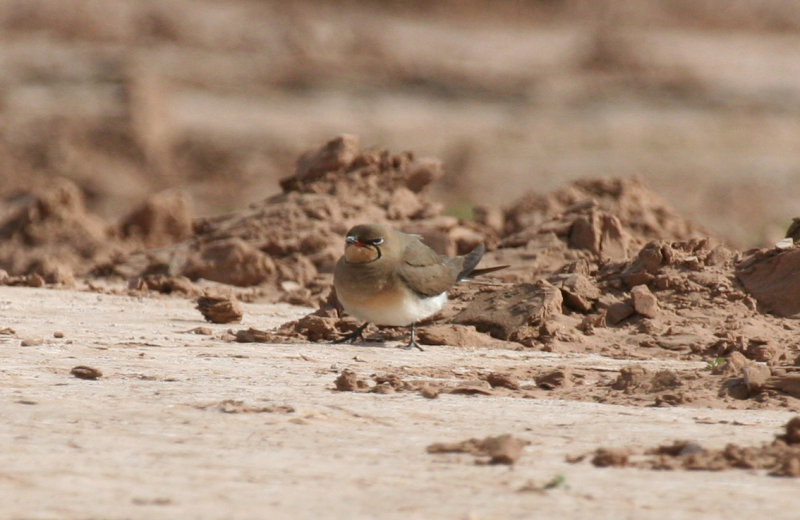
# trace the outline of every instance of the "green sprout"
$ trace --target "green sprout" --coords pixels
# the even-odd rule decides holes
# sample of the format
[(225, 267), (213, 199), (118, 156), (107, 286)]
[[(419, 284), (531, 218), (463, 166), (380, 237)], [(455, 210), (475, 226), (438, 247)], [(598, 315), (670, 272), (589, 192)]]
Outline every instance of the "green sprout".
[(566, 482), (566, 478), (563, 474), (559, 474), (555, 476), (548, 482), (543, 486), (543, 489), (547, 490), (561, 488), (565, 489), (569, 489), (569, 485)]
[(720, 366), (726, 362), (726, 359), (723, 357), (716, 357), (715, 359), (708, 361), (707, 362), (706, 370), (711, 370), (719, 366)]

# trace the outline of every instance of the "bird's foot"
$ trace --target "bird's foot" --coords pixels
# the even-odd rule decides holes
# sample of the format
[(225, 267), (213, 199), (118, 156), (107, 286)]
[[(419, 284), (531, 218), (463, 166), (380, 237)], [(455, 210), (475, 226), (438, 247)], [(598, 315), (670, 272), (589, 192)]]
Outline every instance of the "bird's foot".
[(357, 339), (363, 339), (363, 332), (368, 325), (368, 323), (364, 323), (353, 331), (340, 337), (330, 342), (335, 344), (347, 342), (351, 342)]
[(425, 350), (417, 343), (416, 336), (416, 323), (412, 323), (411, 328), (411, 337), (409, 343), (403, 346), (399, 347), (408, 350), (412, 350), (410, 349), (415, 348), (421, 351)]
[(415, 341), (417, 340), (413, 340), (408, 343), (409, 344), (398, 346), (398, 347), (406, 350), (410, 350), (414, 348), (424, 352), (424, 349)]

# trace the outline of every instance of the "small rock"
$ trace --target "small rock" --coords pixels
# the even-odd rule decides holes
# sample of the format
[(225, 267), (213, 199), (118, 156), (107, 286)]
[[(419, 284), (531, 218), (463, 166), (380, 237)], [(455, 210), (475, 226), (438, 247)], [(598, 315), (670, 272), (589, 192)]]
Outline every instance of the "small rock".
[(606, 313), (606, 320), (608, 324), (615, 325), (634, 314), (635, 310), (632, 304), (628, 302), (617, 302), (608, 306)]
[(488, 437), (483, 440), (483, 447), (490, 457), (489, 464), (502, 464), (513, 465), (521, 456), (524, 448), (529, 442), (516, 438), (509, 434), (505, 434), (495, 437)]
[(579, 273), (556, 274), (548, 280), (561, 290), (564, 299), (564, 303), (569, 307), (580, 312), (587, 312), (591, 311), (593, 304), (601, 295), (600, 291), (588, 277)]
[(741, 281), (748, 293), (758, 301), (760, 310), (774, 314), (781, 317), (800, 317), (800, 278), (796, 274), (800, 269), (800, 247), (783, 250), (778, 250), (774, 255), (770, 252), (758, 252), (737, 266), (736, 276)]
[(510, 433), (481, 439), (474, 438), (459, 442), (447, 443), (435, 443), (428, 446), (426, 450), (429, 453), (466, 453), (478, 456), (489, 456), (488, 464), (514, 464), (521, 456), (524, 448), (530, 442), (514, 437)]
[(456, 323), (475, 326), (478, 331), (486, 332), (496, 338), (507, 340), (520, 329), (528, 325), (536, 329), (552, 315), (560, 314), (563, 300), (561, 291), (548, 282), (541, 280), (534, 284), (527, 283), (519, 284), (502, 291), (479, 294), (467, 307), (454, 317), (452, 321)]
[(702, 445), (696, 442), (690, 441), (685, 443), (681, 449), (679, 450), (677, 456), (684, 457), (701, 453), (704, 451)]
[(629, 453), (628, 451), (621, 449), (598, 448), (596, 451), (594, 456), (591, 461), (594, 466), (601, 467), (607, 467), (611, 466), (616, 467), (623, 467), (628, 465)]
[(503, 387), (514, 390), (518, 390), (520, 387), (518, 379), (510, 374), (492, 372), (486, 377), (486, 381), (493, 387)]
[(794, 373), (793, 374), (777, 375), (768, 378), (764, 384), (764, 388), (772, 390), (777, 390), (797, 398), (800, 398), (800, 374)]
[(203, 315), (207, 321), (215, 323), (225, 323), (240, 322), (242, 318), (243, 314), (241, 306), (234, 296), (224, 297), (203, 296), (198, 299), (196, 307)]
[[(410, 390), (411, 386), (398, 375), (390, 373), (388, 374), (377, 374), (372, 376), (378, 387), (383, 386), (387, 386), (396, 391), (403, 391)], [(387, 392), (382, 392), (373, 388), (372, 392), (383, 393), (389, 393)]]
[(187, 333), (201, 335), (212, 335), (213, 333), (212, 329), (211, 329), (207, 327), (195, 327), (195, 328), (188, 330)]
[[(334, 318), (309, 314), (294, 322), (294, 330), (299, 334), (313, 342), (336, 339), (337, 337), (337, 330), (335, 325), (336, 319)], [(289, 327), (289, 324), (284, 325)]]
[(56, 331), (53, 333), (53, 337), (55, 338), (59, 338), (59, 339), (64, 337), (64, 333), (60, 331)]
[(165, 294), (185, 294), (191, 296), (200, 295), (200, 291), (190, 279), (184, 276), (172, 276), (161, 274), (146, 274), (148, 275), (134, 277), (128, 280), (128, 288), (139, 291), (150, 290)]
[(483, 333), (479, 332), (472, 326), (449, 324), (441, 324), (439, 325), (431, 325), (418, 329), (418, 336), (422, 343), (429, 345), (444, 345), (466, 347), (486, 347), (501, 343), (495, 339)]
[(467, 381), (452, 389), (448, 393), (452, 394), (471, 395), (492, 395), (493, 392), (489, 383), (481, 380), (474, 381)]
[(647, 244), (638, 254), (636, 259), (624, 270), (621, 276), (625, 284), (630, 287), (651, 281), (658, 272), (660, 267), (665, 263), (665, 256), (667, 246), (655, 241)]
[(89, 380), (94, 380), (102, 377), (102, 372), (98, 369), (89, 366), (79, 365), (81, 366), (76, 366), (71, 369), (70, 373), (77, 378)]
[(757, 393), (763, 389), (771, 374), (770, 368), (764, 365), (752, 364), (747, 364), (742, 370), (742, 376), (750, 394)]
[(702, 446), (698, 442), (685, 440), (680, 440), (668, 445), (662, 445), (649, 451), (648, 453), (658, 455), (664, 455), (672, 457), (685, 457), (703, 452), (704, 450)]
[(616, 390), (621, 390), (626, 393), (630, 393), (646, 384), (649, 380), (649, 373), (645, 368), (639, 365), (634, 365), (632, 366), (624, 367), (621, 369), (618, 377), (612, 385), (612, 388)]
[(659, 309), (658, 305), (658, 301), (656, 297), (646, 285), (637, 285), (631, 289), (631, 297), (634, 310), (641, 315), (650, 318), (655, 318), (658, 314)]
[(349, 369), (344, 369), (335, 381), (335, 386), (337, 391), (352, 391), (354, 392), (366, 389), (369, 385), (363, 380), (359, 379), (356, 373)]
[(789, 456), (782, 460), (779, 467), (769, 474), (772, 476), (800, 477), (800, 456), (796, 455), (792, 456)]
[(782, 438), (789, 444), (800, 444), (800, 416), (794, 416), (785, 426), (786, 430), (786, 435)]
[(438, 397), (442, 389), (437, 388), (432, 385), (427, 384), (422, 386), (419, 390), (419, 394), (426, 398), (430, 399), (434, 399)]
[(43, 338), (36, 336), (37, 337), (32, 337), (24, 338), (21, 342), (21, 346), (37, 346), (43, 344)]
[(252, 327), (248, 329), (243, 329), (236, 332), (234, 337), (236, 342), (243, 343), (267, 343), (276, 341), (276, 336), (271, 332), (253, 328)]
[(770, 342), (755, 341), (748, 345), (745, 353), (748, 358), (760, 362), (773, 362), (787, 356), (786, 347)]
[(568, 388), (572, 386), (572, 369), (568, 367), (563, 367), (544, 374), (536, 378), (537, 386), (540, 388), (547, 390), (551, 390), (558, 387)]

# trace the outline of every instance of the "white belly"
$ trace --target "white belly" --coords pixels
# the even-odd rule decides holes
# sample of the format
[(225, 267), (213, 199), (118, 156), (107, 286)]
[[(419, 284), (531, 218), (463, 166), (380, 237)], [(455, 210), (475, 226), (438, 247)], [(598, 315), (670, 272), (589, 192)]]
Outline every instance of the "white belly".
[(338, 295), (340, 301), (347, 312), (360, 320), (370, 322), (378, 325), (399, 326), (406, 326), (426, 318), (440, 311), (444, 306), (447, 300), (447, 292), (435, 296), (422, 298), (410, 291), (403, 290), (384, 297), (379, 296), (357, 301), (349, 300), (345, 294)]

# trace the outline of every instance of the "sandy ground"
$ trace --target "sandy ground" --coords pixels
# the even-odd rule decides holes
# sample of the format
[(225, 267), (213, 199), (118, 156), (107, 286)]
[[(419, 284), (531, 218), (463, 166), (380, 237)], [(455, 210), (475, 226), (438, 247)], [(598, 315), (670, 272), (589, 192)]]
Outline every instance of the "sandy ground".
[[(234, 343), (215, 338), (231, 326), (205, 324), (191, 302), (176, 298), (138, 298), (65, 290), (0, 287), (1, 324), (16, 332), (0, 336), (0, 390), (4, 403), (0, 434), (5, 449), (0, 457), (0, 517), (7, 518), (493, 518), (795, 518), (800, 501), (795, 480), (770, 477), (759, 471), (682, 472), (595, 468), (587, 462), (569, 464), (564, 459), (605, 446), (652, 446), (677, 439), (695, 439), (714, 449), (731, 442), (750, 446), (770, 441), (792, 414), (787, 412), (617, 406), (556, 400), (456, 395), (427, 399), (415, 393), (387, 395), (335, 392), (332, 385), (338, 371), (348, 367), (365, 376), (384, 366), (437, 366), (457, 370), (478, 367), (497, 369), (526, 363), (617, 367), (621, 361), (595, 356), (429, 346), (423, 354), (375, 344), (364, 346), (316, 344), (282, 345)], [(531, 442), (515, 466), (477, 465), (471, 455), (428, 454), (428, 444), (508, 433)], [(246, 304), (242, 327), (268, 328), (305, 314), (309, 309), (284, 305)], [(75, 365), (89, 365), (104, 372), (99, 380), (82, 380), (69, 375)], [(696, 362), (650, 360), (642, 363), (673, 367), (696, 366)], [(204, 336), (186, 332), (198, 326), (210, 327), (216, 335)], [(548, 490), (538, 489), (560, 475), (564, 484)], [(42, 337), (40, 345), (21, 346), (21, 339)]]

